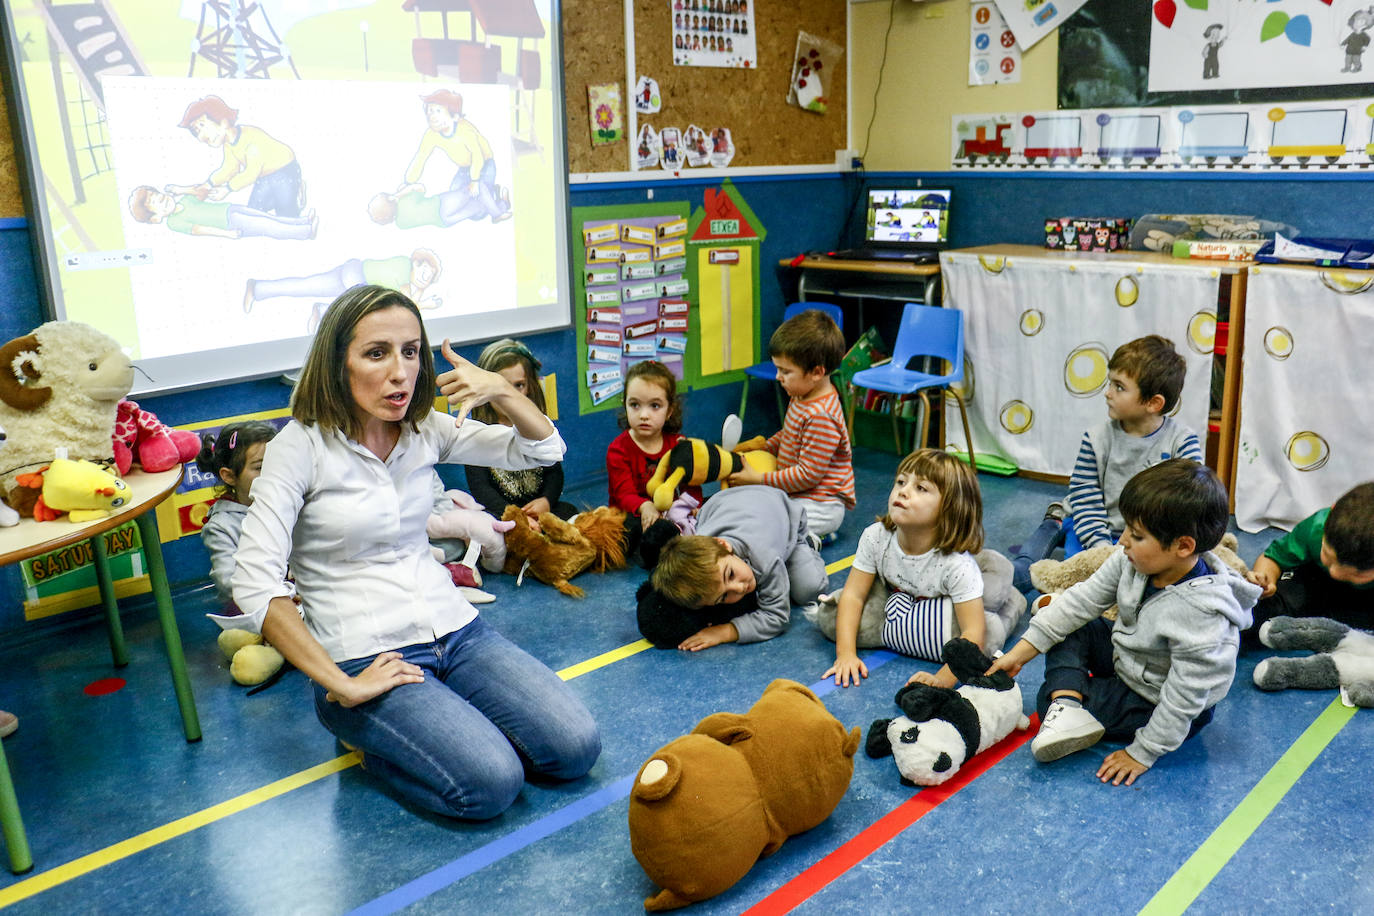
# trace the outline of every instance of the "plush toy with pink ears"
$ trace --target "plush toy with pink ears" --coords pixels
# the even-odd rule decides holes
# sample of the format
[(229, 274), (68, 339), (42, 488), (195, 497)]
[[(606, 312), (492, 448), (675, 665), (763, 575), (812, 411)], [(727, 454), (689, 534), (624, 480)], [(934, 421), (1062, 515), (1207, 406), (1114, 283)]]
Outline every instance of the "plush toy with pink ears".
[(133, 463), (137, 462), (146, 472), (157, 473), (194, 460), (201, 447), (199, 438), (193, 432), (174, 429), (161, 422), (152, 412), (142, 409), (135, 401), (124, 399), (118, 403), (113, 438), (113, 450), (116, 467), (121, 475), (127, 474)]
[[(454, 503), (454, 508), (431, 514), (426, 522), (426, 533), (431, 540), (456, 538), (468, 542), (468, 552), (461, 562), (474, 568), (479, 549), (481, 565), (491, 572), (500, 572), (505, 562), (507, 549), (504, 533), (516, 527), (514, 522), (498, 519), (486, 512), (470, 494), (460, 490), (448, 490), (443, 494)], [(479, 588), (481, 584), (480, 574), (476, 574), (475, 583)], [(442, 563), (444, 557), (438, 556)]]

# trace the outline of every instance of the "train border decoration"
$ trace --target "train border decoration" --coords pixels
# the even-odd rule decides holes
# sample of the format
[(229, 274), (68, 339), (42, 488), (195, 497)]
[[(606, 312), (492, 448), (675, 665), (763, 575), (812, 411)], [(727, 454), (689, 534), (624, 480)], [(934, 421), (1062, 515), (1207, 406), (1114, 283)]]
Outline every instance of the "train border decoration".
[(954, 115), (951, 127), (951, 165), (956, 169), (1063, 170), (1072, 169), (1152, 171), (1359, 170), (1374, 168), (1374, 99), (1365, 99), (1215, 106), (1188, 106), (1126, 109), (1094, 109)]

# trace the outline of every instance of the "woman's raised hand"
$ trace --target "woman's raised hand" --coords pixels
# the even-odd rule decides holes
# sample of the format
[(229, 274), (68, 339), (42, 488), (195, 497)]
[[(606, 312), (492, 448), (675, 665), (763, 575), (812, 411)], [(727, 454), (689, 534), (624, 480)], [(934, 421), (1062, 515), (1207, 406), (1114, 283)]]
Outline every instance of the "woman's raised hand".
[(450, 404), (459, 407), (455, 425), (460, 426), (471, 411), (480, 405), (488, 403), (506, 393), (518, 394), (506, 379), (499, 374), (483, 370), (454, 352), (446, 338), (442, 343), (441, 352), (454, 368), (439, 375), (436, 380), (441, 393), (447, 398)]

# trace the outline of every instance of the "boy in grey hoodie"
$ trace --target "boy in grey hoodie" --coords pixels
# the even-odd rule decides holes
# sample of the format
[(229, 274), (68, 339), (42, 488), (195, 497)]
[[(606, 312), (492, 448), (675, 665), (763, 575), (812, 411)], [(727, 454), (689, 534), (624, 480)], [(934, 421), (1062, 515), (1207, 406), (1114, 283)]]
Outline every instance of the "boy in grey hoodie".
[(829, 584), (823, 560), (808, 538), (806, 510), (779, 489), (763, 486), (743, 486), (722, 490), (704, 503), (697, 517), (697, 534), (677, 537), (665, 544), (651, 578), (654, 589), (685, 610), (732, 604), (757, 591), (757, 609), (731, 617), (725, 610), (713, 619), (728, 621), (705, 626), (677, 646), (692, 652), (725, 642), (758, 642), (774, 637), (787, 628), (791, 605), (814, 603)]
[[(1137, 473), (1124, 487), (1119, 501), (1126, 526), (1118, 550), (1087, 580), (1065, 592), (1033, 617), (1025, 637), (990, 668), (1016, 674), (1024, 663), (1045, 651), (1045, 679), (1036, 701), (1043, 725), (1031, 745), (1036, 760), (1049, 762), (1092, 745), (1104, 737), (1129, 743), (1106, 757), (1096, 774), (1101, 781), (1129, 785), (1156, 761), (1211, 722), (1215, 705), (1227, 694), (1235, 673), (1240, 631), (1248, 626), (1260, 590), (1211, 553), (1225, 531), (1229, 505), (1225, 489), (1210, 468), (1176, 457)], [(1114, 603), (1120, 611), (1114, 624), (1099, 616)]]

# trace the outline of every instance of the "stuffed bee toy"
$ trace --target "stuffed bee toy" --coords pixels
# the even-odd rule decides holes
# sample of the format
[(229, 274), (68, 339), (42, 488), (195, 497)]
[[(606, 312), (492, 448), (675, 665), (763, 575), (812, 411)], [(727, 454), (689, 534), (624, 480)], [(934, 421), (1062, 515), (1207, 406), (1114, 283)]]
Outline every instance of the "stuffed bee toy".
[(656, 508), (665, 513), (672, 505), (680, 488), (724, 480), (747, 464), (761, 472), (776, 470), (776, 459), (771, 453), (762, 450), (763, 438), (757, 437), (731, 451), (701, 439), (683, 438), (662, 457), (654, 474), (646, 485)]

